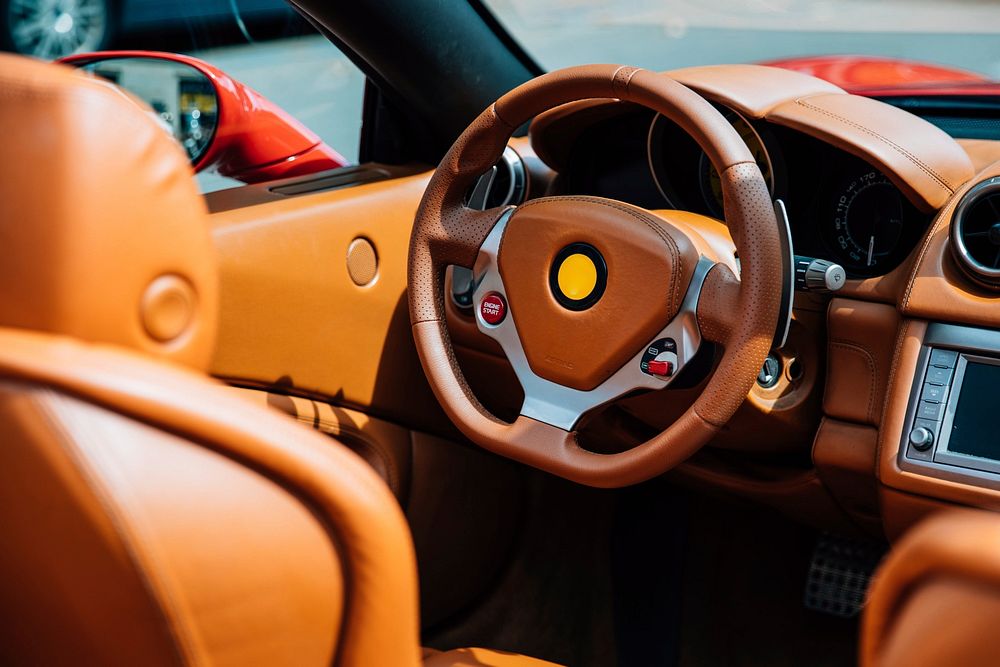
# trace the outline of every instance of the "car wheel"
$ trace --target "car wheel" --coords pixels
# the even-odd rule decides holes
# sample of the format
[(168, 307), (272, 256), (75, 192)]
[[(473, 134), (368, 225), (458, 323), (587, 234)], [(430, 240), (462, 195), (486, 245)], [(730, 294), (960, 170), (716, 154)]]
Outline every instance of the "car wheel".
[(110, 0), (0, 0), (0, 46), (7, 50), (47, 60), (52, 60), (75, 53), (100, 50), (107, 47), (110, 42), (114, 25), (113, 7)]

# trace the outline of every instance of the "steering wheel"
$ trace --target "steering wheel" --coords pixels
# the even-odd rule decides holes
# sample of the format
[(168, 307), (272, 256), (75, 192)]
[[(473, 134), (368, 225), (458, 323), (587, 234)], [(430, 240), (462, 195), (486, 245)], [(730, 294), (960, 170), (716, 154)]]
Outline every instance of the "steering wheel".
[[(746, 397), (771, 346), (781, 300), (782, 265), (778, 223), (767, 186), (747, 146), (721, 114), (701, 96), (663, 74), (617, 65), (590, 65), (554, 71), (519, 86), (486, 109), (455, 142), (430, 179), (417, 212), (410, 242), (408, 269), (409, 306), (414, 340), (428, 381), (448, 416), (467, 437), (488, 450), (574, 481), (597, 487), (619, 487), (641, 482), (674, 467), (699, 449), (730, 419)], [(580, 196), (542, 197), (518, 206), (476, 211), (463, 204), (470, 185), (499, 160), (514, 130), (538, 114), (562, 104), (590, 98), (615, 98), (648, 107), (678, 124), (702, 147), (721, 177), (726, 222), (740, 258), (739, 278), (726, 266), (699, 254), (693, 241), (668, 217), (610, 199)], [(585, 413), (637, 389), (666, 388), (706, 339), (722, 345), (725, 352), (697, 400), (680, 418), (652, 439), (622, 453), (598, 454), (580, 447), (574, 428)], [(449, 264), (473, 269), (475, 318), (480, 331), (500, 343), (525, 392), (519, 418), (509, 424), (492, 415), (475, 397), (458, 366), (445, 323), (444, 274)]]

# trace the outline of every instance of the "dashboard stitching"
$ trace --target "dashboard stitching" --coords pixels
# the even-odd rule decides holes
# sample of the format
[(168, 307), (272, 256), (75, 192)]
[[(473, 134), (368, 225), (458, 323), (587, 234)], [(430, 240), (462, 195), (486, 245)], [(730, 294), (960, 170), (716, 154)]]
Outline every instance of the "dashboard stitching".
[(837, 114), (808, 103), (802, 99), (797, 99), (796, 104), (830, 117), (861, 130), (875, 137), (888, 145), (904, 156), (951, 193), (955, 191), (954, 187), (910, 152), (886, 137), (867, 127)]
[[(898, 374), (899, 364), (899, 358), (901, 355), (904, 343), (908, 335), (911, 324), (909, 320), (904, 320), (903, 324), (898, 333), (885, 397), (883, 403), (883, 417), (888, 411), (888, 407), (890, 402), (893, 398), (895, 391), (894, 383)], [(888, 435), (883, 425), (880, 424), (876, 450), (876, 477), (881, 477), (878, 473), (878, 469), (881, 465), (883, 445), (884, 440)]]
[(683, 274), (683, 261), (675, 241), (657, 225), (644, 218), (639, 212), (610, 200), (595, 197), (577, 196), (557, 196), (534, 200), (522, 205), (519, 209), (523, 209), (537, 203), (553, 200), (586, 202), (601, 204), (625, 213), (641, 222), (662, 239), (670, 252), (671, 258), (671, 265), (677, 268), (671, 272), (671, 286), (670, 290), (671, 304), (680, 306), (680, 284), (678, 277)]
[(874, 408), (875, 397), (877, 392), (878, 378), (878, 368), (873, 356), (870, 351), (863, 347), (854, 343), (840, 340), (831, 340), (829, 344), (831, 348), (840, 348), (846, 351), (857, 353), (865, 359), (866, 364), (871, 372), (866, 413), (869, 421), (875, 421)]
[(942, 227), (944, 221), (948, 219), (959, 198), (954, 196), (948, 203), (945, 208), (940, 211), (937, 218), (932, 225), (929, 232), (925, 236), (920, 252), (914, 265), (908, 281), (902, 304), (902, 310), (905, 311), (908, 306), (912, 291), (924, 259), (930, 247), (933, 238)]

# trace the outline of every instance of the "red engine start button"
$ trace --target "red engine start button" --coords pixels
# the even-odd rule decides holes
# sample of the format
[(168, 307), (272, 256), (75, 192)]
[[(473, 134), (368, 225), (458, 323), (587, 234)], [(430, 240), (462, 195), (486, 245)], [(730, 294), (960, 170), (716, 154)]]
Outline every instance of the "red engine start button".
[(480, 313), (484, 321), (491, 325), (498, 325), (503, 321), (506, 315), (507, 306), (502, 296), (496, 293), (492, 293), (484, 297), (480, 304)]

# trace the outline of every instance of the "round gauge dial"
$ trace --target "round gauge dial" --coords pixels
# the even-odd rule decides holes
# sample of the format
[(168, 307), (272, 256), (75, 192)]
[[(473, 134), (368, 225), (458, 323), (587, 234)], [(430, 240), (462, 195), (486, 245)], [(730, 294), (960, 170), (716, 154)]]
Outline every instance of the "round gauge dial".
[(828, 242), (832, 249), (846, 265), (862, 273), (874, 273), (887, 258), (894, 255), (903, 234), (905, 213), (902, 195), (886, 176), (873, 169), (843, 182), (836, 199), (832, 224), (828, 229)]
[[(746, 144), (755, 160), (772, 195), (774, 191), (774, 184), (773, 169), (771, 159), (760, 136), (750, 123), (741, 115), (733, 111), (727, 111), (724, 115)], [(702, 195), (710, 212), (717, 217), (723, 217), (723, 199), (721, 178), (718, 172), (711, 163), (707, 155), (702, 153), (700, 160), (700, 184)]]

